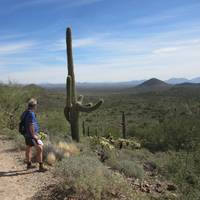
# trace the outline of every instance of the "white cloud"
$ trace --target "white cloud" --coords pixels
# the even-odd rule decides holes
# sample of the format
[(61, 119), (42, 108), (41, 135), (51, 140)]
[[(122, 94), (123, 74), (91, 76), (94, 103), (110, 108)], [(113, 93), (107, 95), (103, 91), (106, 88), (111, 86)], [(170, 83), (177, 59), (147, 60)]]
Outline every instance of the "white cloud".
[[(72, 46), (73, 44), (73, 48), (78, 48), (92, 46), (90, 45), (95, 45), (96, 42), (97, 44), (98, 38), (92, 37), (94, 38), (81, 38), (73, 39)], [(54, 47), (49, 49), (52, 49), (52, 51), (59, 51), (66, 50), (66, 43), (65, 39), (61, 39), (57, 41), (56, 41), (53, 46)]]
[(195, 9), (198, 10), (200, 6), (200, 3), (194, 3), (187, 6), (184, 5), (180, 7), (177, 7), (165, 10), (162, 12), (156, 13), (152, 15), (140, 17), (141, 18), (137, 18), (132, 21), (132, 24), (144, 26), (145, 25), (149, 25), (156, 24), (161, 25), (161, 23), (164, 23), (168, 21), (171, 21), (173, 25), (175, 23), (175, 19), (177, 19), (180, 17), (185, 17), (185, 15), (192, 13)]
[(153, 53), (157, 54), (168, 53), (173, 53), (181, 49), (179, 48), (181, 47), (164, 47), (166, 48), (162, 48), (154, 50)]
[(82, 6), (92, 4), (103, 0), (73, 0), (30, 0), (28, 1), (24, 1), (10, 8), (10, 11), (14, 11), (19, 9), (23, 9), (23, 8), (36, 6), (41, 5), (51, 4), (55, 4), (57, 8), (58, 7), (62, 8), (75, 7)]
[(81, 39), (75, 39), (73, 42), (73, 47), (76, 48), (89, 46), (95, 44), (97, 41), (97, 39), (93, 38), (85, 38)]
[(32, 48), (34, 45), (35, 47), (35, 42), (31, 41), (23, 41), (19, 42), (5, 43), (0, 44), (0, 56), (5, 55), (11, 54), (20, 53)]
[(1, 37), (0, 36), (0, 41), (3, 41), (13, 39), (20, 38), (24, 36), (26, 35), (23, 33), (17, 33), (13, 34), (7, 33), (8, 34), (4, 33), (0, 33)]
[(50, 67), (46, 65), (36, 64), (35, 65), (27, 67), (26, 69), (16, 71), (8, 72), (4, 72), (4, 73), (0, 75), (0, 80), (6, 82), (9, 80), (14, 81), (18, 83), (26, 83), (24, 84), (33, 83), (44, 83), (48, 82), (53, 83), (61, 83), (65, 81), (65, 79), (67, 72), (67, 68), (64, 66), (54, 65), (56, 66)]

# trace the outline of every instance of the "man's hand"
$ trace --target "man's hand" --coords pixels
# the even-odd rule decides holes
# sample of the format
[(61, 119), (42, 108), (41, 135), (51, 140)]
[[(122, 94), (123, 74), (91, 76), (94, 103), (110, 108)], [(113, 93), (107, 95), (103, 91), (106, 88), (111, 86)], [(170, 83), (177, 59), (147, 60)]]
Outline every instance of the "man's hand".
[(34, 137), (32, 137), (36, 140), (40, 139), (39, 138), (38, 136), (34, 134)]

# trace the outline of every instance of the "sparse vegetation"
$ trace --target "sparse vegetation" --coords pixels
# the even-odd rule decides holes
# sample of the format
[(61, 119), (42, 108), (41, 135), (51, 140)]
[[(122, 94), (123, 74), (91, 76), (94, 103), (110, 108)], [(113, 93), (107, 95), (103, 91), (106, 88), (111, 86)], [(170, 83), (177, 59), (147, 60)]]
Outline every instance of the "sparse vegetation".
[[(21, 112), (26, 108), (26, 102), (28, 98), (33, 96), (37, 98), (39, 103), (37, 117), (41, 125), (41, 130), (49, 136), (44, 148), (45, 150), (44, 157), (49, 163), (56, 166), (56, 174), (59, 175), (63, 173), (63, 183), (73, 190), (74, 194), (79, 195), (84, 192), (86, 200), (89, 197), (96, 199), (106, 199), (106, 195), (111, 199), (115, 197), (119, 199), (121, 195), (131, 199), (131, 194), (137, 199), (198, 199), (200, 194), (200, 182), (199, 178), (200, 168), (200, 161), (199, 157), (200, 149), (200, 105), (199, 100), (200, 94), (200, 90), (189, 88), (173, 88), (164, 91), (133, 94), (128, 93), (123, 95), (119, 94), (108, 95), (104, 95), (105, 103), (102, 108), (93, 113), (81, 116), (80, 121), (84, 121), (85, 135), (81, 135), (81, 143), (77, 144), (72, 143), (69, 126), (64, 119), (63, 110), (65, 103), (65, 96), (63, 92), (49, 91), (45, 90), (32, 85), (24, 87), (10, 84), (9, 86), (1, 85), (0, 102), (1, 134), (7, 135), (11, 139), (15, 139), (16, 149), (24, 149), (24, 143), (23, 138), (17, 131), (17, 126)], [(121, 139), (122, 135), (121, 118), (121, 111), (126, 112), (127, 140)], [(176, 191), (169, 191), (165, 188), (170, 184), (175, 185)], [(86, 100), (95, 100), (99, 98), (98, 94), (95, 96), (85, 96)], [(137, 148), (132, 148), (127, 142), (139, 145)], [(90, 127), (90, 137), (87, 136), (87, 127)], [(95, 177), (96, 169), (102, 176)], [(161, 193), (155, 192), (153, 188), (159, 191), (164, 188)], [(13, 113), (11, 119), (8, 113)], [(137, 179), (141, 185), (137, 186)], [(97, 132), (99, 136), (95, 136)]]
[(125, 179), (121, 176), (117, 176), (112, 172), (105, 167), (96, 157), (92, 157), (84, 155), (79, 155), (81, 156), (76, 156), (66, 159), (59, 163), (56, 170), (56, 174), (60, 175), (63, 180), (65, 184), (69, 185), (77, 196), (82, 199), (110, 199), (120, 197), (121, 194), (126, 195), (125, 198), (130, 200), (134, 195), (132, 194), (128, 184)]

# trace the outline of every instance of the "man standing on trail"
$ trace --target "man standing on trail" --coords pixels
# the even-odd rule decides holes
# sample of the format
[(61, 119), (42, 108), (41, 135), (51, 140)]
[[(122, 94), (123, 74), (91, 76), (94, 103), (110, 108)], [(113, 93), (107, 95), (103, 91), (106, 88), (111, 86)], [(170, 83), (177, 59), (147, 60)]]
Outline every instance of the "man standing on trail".
[(33, 98), (31, 98), (28, 103), (28, 109), (23, 113), (22, 118), (24, 118), (25, 126), (25, 133), (24, 138), (25, 136), (26, 149), (26, 153), (27, 169), (30, 169), (35, 167), (36, 166), (32, 166), (31, 162), (32, 152), (32, 147), (34, 146), (36, 147), (37, 155), (36, 155), (38, 163), (39, 163), (39, 172), (44, 172), (48, 170), (43, 166), (43, 144), (41, 140), (40, 140), (38, 136), (39, 130), (39, 126), (38, 122), (36, 118), (35, 112), (37, 109), (37, 100)]

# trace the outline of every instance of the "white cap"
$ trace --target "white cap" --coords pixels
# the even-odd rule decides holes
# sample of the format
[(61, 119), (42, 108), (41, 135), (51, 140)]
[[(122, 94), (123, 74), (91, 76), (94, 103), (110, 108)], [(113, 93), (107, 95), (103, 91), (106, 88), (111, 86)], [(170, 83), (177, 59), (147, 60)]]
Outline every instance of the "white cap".
[(28, 102), (28, 106), (30, 107), (34, 107), (33, 106), (37, 105), (37, 100), (33, 98), (31, 98)]

